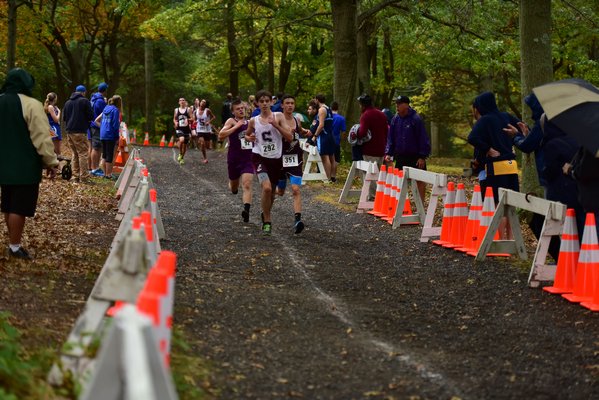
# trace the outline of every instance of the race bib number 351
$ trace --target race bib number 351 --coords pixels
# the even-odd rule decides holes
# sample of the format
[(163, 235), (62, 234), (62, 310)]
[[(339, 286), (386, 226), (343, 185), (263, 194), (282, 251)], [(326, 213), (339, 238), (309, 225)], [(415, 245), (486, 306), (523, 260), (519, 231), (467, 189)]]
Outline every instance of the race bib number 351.
[(298, 155), (296, 154), (291, 154), (289, 155), (284, 155), (283, 158), (283, 167), (291, 167), (298, 166), (299, 164)]

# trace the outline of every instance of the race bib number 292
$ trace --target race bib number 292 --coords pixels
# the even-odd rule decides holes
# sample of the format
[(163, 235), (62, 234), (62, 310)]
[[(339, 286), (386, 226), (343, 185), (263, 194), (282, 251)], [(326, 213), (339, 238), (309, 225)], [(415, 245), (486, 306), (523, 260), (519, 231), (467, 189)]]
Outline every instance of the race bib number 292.
[(262, 144), (262, 152), (264, 155), (268, 155), (276, 153), (277, 148), (275, 143), (264, 143), (266, 144)]

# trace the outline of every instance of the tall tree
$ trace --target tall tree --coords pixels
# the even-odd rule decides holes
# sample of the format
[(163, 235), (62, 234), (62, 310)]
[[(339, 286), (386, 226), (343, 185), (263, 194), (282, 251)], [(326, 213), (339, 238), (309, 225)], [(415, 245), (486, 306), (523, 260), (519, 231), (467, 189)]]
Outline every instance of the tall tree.
[[(532, 92), (533, 87), (553, 81), (553, 69), (551, 39), (551, 0), (528, 0), (520, 2), (520, 17), (519, 21), (520, 37), (521, 72), (521, 88), (523, 97)], [(524, 192), (535, 192), (540, 194), (539, 186), (534, 159), (531, 155), (523, 156), (523, 171), (522, 188)], [(522, 104), (524, 119), (530, 119), (530, 111), (528, 107)]]

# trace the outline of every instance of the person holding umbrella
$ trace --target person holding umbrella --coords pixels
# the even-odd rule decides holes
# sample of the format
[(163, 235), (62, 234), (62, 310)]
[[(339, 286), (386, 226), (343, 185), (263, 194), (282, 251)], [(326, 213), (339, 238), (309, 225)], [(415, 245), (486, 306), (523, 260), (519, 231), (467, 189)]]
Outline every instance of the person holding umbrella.
[(599, 157), (599, 111), (599, 88), (581, 79), (565, 79), (540, 86), (533, 89), (545, 111), (545, 118), (577, 141), (581, 146), (571, 162), (563, 165), (563, 173), (575, 179), (578, 186), (578, 198), (585, 212), (591, 212), (595, 214), (596, 220), (599, 216)]

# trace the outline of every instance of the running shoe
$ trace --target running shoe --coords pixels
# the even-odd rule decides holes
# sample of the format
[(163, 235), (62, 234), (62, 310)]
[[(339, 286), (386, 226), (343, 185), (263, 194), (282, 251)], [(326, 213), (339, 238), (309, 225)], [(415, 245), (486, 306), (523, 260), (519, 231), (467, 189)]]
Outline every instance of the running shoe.
[(272, 228), (271, 223), (263, 223), (262, 228), (263, 233), (266, 235), (270, 235), (272, 230)]
[(33, 260), (33, 258), (28, 252), (25, 248), (21, 247), (16, 251), (12, 251), (9, 247), (9, 253), (10, 257), (12, 257), (27, 260)]
[(207, 164), (208, 162), (207, 158), (206, 160), (205, 158), (203, 161), (204, 164)]
[(185, 162), (183, 157), (181, 157), (180, 161), (179, 159), (179, 164), (182, 165), (184, 165)]
[(181, 162), (181, 161), (183, 158), (181, 154), (179, 154), (177, 158), (177, 161), (180, 162)]
[(249, 222), (249, 213), (246, 209), (242, 210), (241, 214), (243, 219), (243, 222)]
[(294, 233), (297, 234), (301, 233), (303, 230), (305, 226), (303, 222), (300, 220), (298, 221), (296, 221), (294, 225)]

